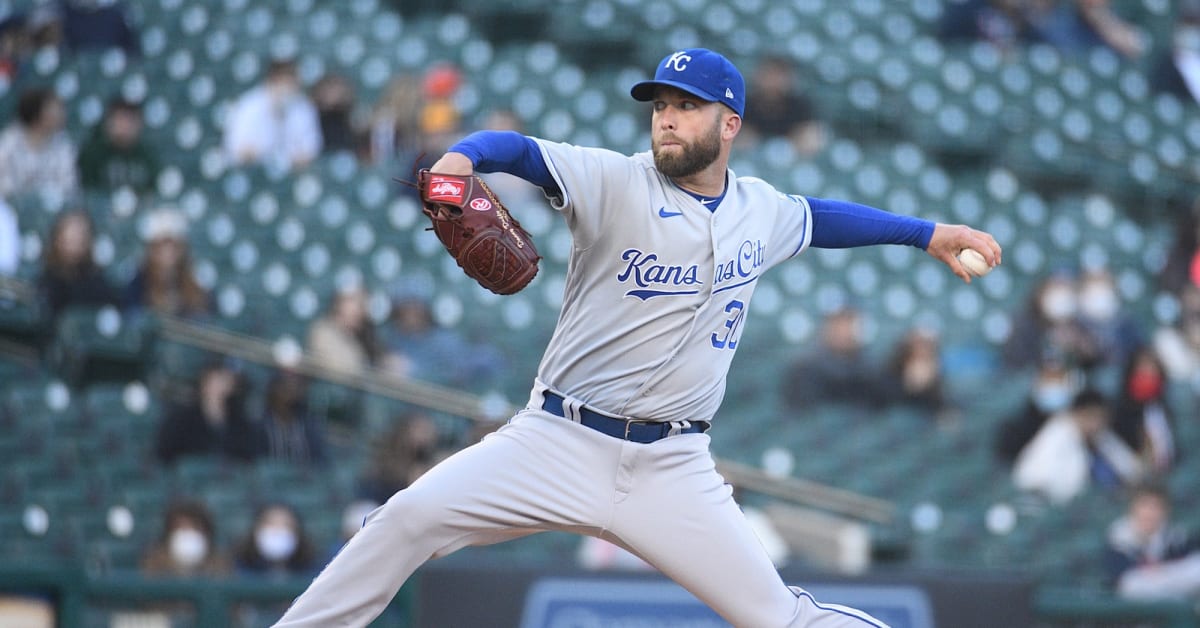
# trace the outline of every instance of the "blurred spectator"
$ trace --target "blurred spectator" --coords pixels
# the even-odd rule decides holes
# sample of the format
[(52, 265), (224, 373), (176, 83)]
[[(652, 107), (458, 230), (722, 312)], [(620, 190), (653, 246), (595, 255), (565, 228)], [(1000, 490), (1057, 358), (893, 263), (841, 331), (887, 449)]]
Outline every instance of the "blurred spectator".
[(84, 188), (108, 191), (126, 186), (143, 195), (153, 190), (159, 171), (159, 163), (156, 155), (142, 136), (143, 126), (142, 110), (139, 104), (118, 97), (110, 102), (102, 125), (98, 126), (81, 149), (78, 161), (79, 170)]
[(989, 42), (1003, 50), (1010, 50), (1021, 44), (1032, 43), (1048, 44), (1067, 54), (1083, 53), (1097, 46), (1107, 46), (1123, 56), (1135, 59), (1145, 51), (1146, 44), (1137, 29), (1113, 12), (1108, 0), (968, 0), (947, 4), (939, 31), (944, 40), (977, 39)]
[(778, 137), (789, 139), (800, 155), (810, 155), (819, 151), (825, 143), (823, 128), (816, 116), (813, 106), (796, 85), (797, 70), (785, 57), (769, 56), (760, 61), (755, 71), (750, 77), (743, 134), (752, 142)]
[(1160, 56), (1154, 65), (1151, 76), (1151, 84), (1157, 90), (1172, 94), (1184, 102), (1200, 104), (1200, 2), (1191, 1), (1185, 4), (1179, 11), (1172, 35), (1171, 47)]
[(1162, 362), (1151, 347), (1145, 345), (1131, 354), (1125, 367), (1114, 420), (1114, 431), (1135, 451), (1139, 453), (1148, 471), (1161, 476), (1170, 470), (1177, 458), (1177, 446), (1172, 413), (1166, 397), (1168, 382)]
[(1032, 39), (1022, 6), (1022, 0), (958, 0), (945, 3), (941, 22), (939, 26), (939, 37), (948, 40), (979, 40), (988, 42), (1000, 49), (1007, 51)]
[(342, 151), (357, 153), (360, 144), (353, 120), (356, 97), (353, 85), (343, 75), (329, 72), (316, 82), (311, 89), (312, 100), (317, 111), (323, 146), (322, 151), (328, 153)]
[(76, 149), (64, 132), (65, 108), (55, 92), (48, 88), (34, 88), (19, 94), (16, 110), (16, 120), (0, 132), (0, 198), (11, 200), (16, 197), (40, 193), (59, 200), (69, 198), (77, 192), (78, 176), (75, 168)]
[(0, 197), (0, 277), (16, 275), (20, 265), (21, 241), (21, 236), (16, 212), (4, 199)]
[(1085, 389), (1076, 396), (1068, 410), (1052, 416), (1019, 455), (1013, 469), (1014, 484), (1021, 489), (1040, 493), (1055, 503), (1066, 502), (1082, 492), (1090, 482), (1102, 487), (1111, 488), (1133, 484), (1141, 480), (1142, 466), (1136, 454), (1110, 429), (1111, 419), (1107, 401), (1097, 390)]
[(890, 401), (908, 406), (926, 413), (936, 418), (947, 418), (948, 406), (943, 389), (943, 377), (938, 336), (930, 330), (913, 329), (896, 346), (888, 364), (886, 381), (891, 382), (896, 390), (890, 395)]
[(226, 115), (224, 134), (224, 147), (227, 154), (238, 164), (258, 163), (283, 171), (305, 166), (318, 156), (322, 145), (321, 129), (317, 109), (300, 88), (300, 82), (294, 62), (286, 59), (271, 62), (262, 84), (246, 92), (231, 105)]
[(392, 373), (459, 387), (484, 388), (495, 379), (503, 365), (503, 357), (494, 346), (481, 344), (472, 345), (459, 332), (438, 326), (434, 320), (430, 304), (423, 297), (412, 294), (402, 293), (394, 296), (390, 322), (381, 331), (382, 344), (386, 352), (385, 366)]
[[(227, 554), (218, 547), (214, 519), (205, 504), (190, 500), (179, 500), (169, 504), (165, 511), (160, 535), (144, 552), (140, 562), (140, 572), (149, 579), (160, 580), (167, 578), (222, 578), (233, 572), (233, 564)], [(109, 620), (111, 626), (138, 626), (146, 628), (155, 628), (186, 624), (194, 617), (194, 606), (188, 602), (179, 600), (149, 604), (138, 610), (123, 609), (113, 613)]]
[(143, 260), (136, 274), (126, 288), (124, 302), (128, 309), (156, 314), (195, 318), (208, 314), (211, 308), (209, 296), (196, 280), (191, 259), (190, 249), (186, 240), (187, 222), (184, 214), (172, 209), (161, 209), (149, 214), (143, 225), (143, 233), (146, 244)]
[[(1067, 41), (1048, 40), (1052, 44), (1067, 52), (1084, 52), (1093, 47), (1100, 45), (1106, 46), (1128, 59), (1136, 59), (1146, 51), (1147, 43), (1137, 28), (1114, 12), (1110, 0), (1073, 0), (1072, 15), (1078, 25)], [(1039, 0), (1035, 4), (1053, 5), (1053, 0)]]
[(371, 443), (371, 451), (365, 471), (359, 482), (359, 496), (377, 503), (385, 503), (392, 495), (408, 486), (436, 463), (443, 453), (439, 451), (439, 436), (436, 424), (430, 417), (419, 412), (412, 412), (398, 418), (389, 429)]
[(1048, 276), (1034, 290), (1025, 312), (1019, 315), (1013, 325), (1013, 330), (1004, 348), (1005, 363), (1012, 368), (1024, 368), (1035, 365), (1042, 356), (1049, 352), (1061, 356), (1070, 363), (1085, 369), (1095, 365), (1101, 358), (1099, 345), (1079, 321), (1079, 297), (1076, 280), (1072, 275), (1059, 271)]
[(1034, 376), (1028, 399), (1021, 409), (1002, 423), (997, 432), (995, 442), (995, 454), (1004, 464), (1012, 465), (1020, 453), (1037, 434), (1049, 417), (1068, 409), (1083, 380), (1081, 373), (1073, 369), (1063, 360), (1053, 357), (1044, 358)]
[(364, 370), (374, 365), (378, 352), (374, 329), (368, 315), (366, 293), (358, 286), (338, 289), (329, 307), (327, 314), (314, 322), (308, 332), (308, 350), (327, 368), (350, 372)]
[(38, 281), (38, 287), (43, 304), (47, 307), (50, 318), (54, 320), (69, 306), (97, 306), (117, 303), (119, 296), (93, 258), (93, 225), (88, 215), (82, 211), (70, 211), (59, 215), (52, 227), (43, 255), (43, 265)]
[(886, 398), (886, 391), (876, 369), (866, 359), (862, 339), (860, 313), (853, 308), (844, 307), (827, 315), (822, 328), (820, 346), (791, 365), (785, 377), (784, 392), (786, 401), (797, 408), (822, 403), (841, 403), (875, 407)]
[(161, 534), (142, 557), (141, 570), (144, 574), (152, 576), (194, 577), (199, 576), (214, 577), (227, 575), (232, 572), (232, 560), (217, 546), (216, 527), (212, 515), (202, 502), (188, 500), (172, 502), (165, 510)]
[(1168, 327), (1164, 326), (1156, 331), (1154, 338), (1154, 346), (1170, 378), (1184, 383), (1192, 387), (1193, 392), (1200, 393), (1200, 286), (1187, 286), (1180, 295), (1181, 311), (1177, 325)]
[(420, 83), (415, 77), (404, 75), (392, 79), (377, 103), (370, 117), (368, 154), (372, 163), (411, 162), (420, 151), (420, 118), (423, 99)]
[(280, 371), (269, 382), (266, 392), (266, 406), (262, 424), (265, 455), (271, 459), (300, 464), (323, 464), (326, 459), (326, 443), (322, 427), (317, 419), (309, 413), (306, 402), (307, 386), (304, 377), (294, 372)]
[(63, 40), (68, 49), (74, 52), (120, 48), (128, 55), (140, 56), (141, 52), (139, 35), (129, 24), (123, 3), (110, 0), (64, 0), (60, 5)]
[(1020, 11), (1031, 41), (1051, 45), (1063, 53), (1072, 54), (1083, 52), (1092, 47), (1103, 43), (1084, 20), (1081, 11), (1081, 4), (1075, 0), (1027, 0), (1021, 4)]
[(31, 48), (35, 51), (50, 48), (58, 48), (62, 46), (64, 38), (60, 10), (49, 2), (36, 5), (30, 12), (26, 24), (26, 31), (28, 35)]
[(27, 15), (20, 13), (13, 13), (0, 20), (0, 87), (6, 87), (12, 84), (21, 73), (30, 53), (31, 45), (26, 29)]
[(188, 402), (169, 406), (160, 422), (156, 439), (156, 455), (160, 461), (170, 464), (183, 457), (199, 455), (215, 455), (239, 461), (249, 461), (261, 453), (255, 433), (255, 428), (250, 419), (246, 407), (248, 388), (246, 380), (229, 367), (220, 364), (207, 366), (198, 375), (192, 397)]
[(462, 135), (461, 115), (454, 101), (455, 96), (462, 83), (462, 75), (458, 68), (448, 62), (431, 66), (422, 79), (422, 91), (424, 99), (419, 118), (420, 143), (419, 150), (427, 155), (441, 155)]
[(1090, 338), (1094, 340), (1098, 354), (1098, 362), (1111, 367), (1122, 367), (1133, 350), (1144, 342), (1141, 331), (1131, 316), (1122, 310), (1122, 305), (1113, 276), (1107, 269), (1100, 268), (1085, 272), (1078, 282), (1078, 294), (1079, 322)]
[(292, 507), (281, 503), (271, 503), (259, 509), (254, 518), (251, 531), (242, 540), (235, 551), (234, 558), (238, 570), (246, 573), (267, 576), (302, 576), (311, 574), (321, 566), (316, 563), (314, 544), (305, 531), (302, 519)]
[(1140, 600), (1193, 599), (1200, 595), (1200, 544), (1187, 530), (1170, 522), (1171, 500), (1166, 490), (1158, 486), (1142, 486), (1132, 494), (1126, 514), (1112, 523), (1108, 530), (1107, 567), (1119, 596)]
[(1168, 254), (1166, 265), (1159, 277), (1162, 288), (1176, 294), (1180, 294), (1186, 286), (1200, 287), (1200, 194), (1193, 201), (1189, 210), (1180, 209), (1174, 230), (1175, 240)]

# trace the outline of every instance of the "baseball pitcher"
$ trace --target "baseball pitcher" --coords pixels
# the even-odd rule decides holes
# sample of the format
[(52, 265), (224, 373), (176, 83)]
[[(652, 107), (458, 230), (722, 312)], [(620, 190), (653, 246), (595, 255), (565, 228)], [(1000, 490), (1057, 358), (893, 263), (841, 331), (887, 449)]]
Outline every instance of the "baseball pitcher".
[[(406, 579), (424, 562), (469, 545), (491, 544), (551, 529), (598, 536), (631, 551), (689, 590), (733, 625), (746, 628), (865, 628), (885, 625), (861, 611), (817, 601), (805, 590), (784, 583), (744, 518), (710, 456), (708, 430), (725, 392), (727, 370), (739, 343), (757, 282), (764, 272), (812, 247), (838, 248), (894, 243), (922, 248), (968, 283), (972, 275), (956, 258), (961, 251), (973, 248), (993, 267), (1001, 262), (1001, 248), (989, 234), (961, 225), (938, 224), (850, 203), (782, 193), (760, 179), (737, 176), (727, 168), (731, 147), (741, 128), (746, 95), (742, 75), (727, 58), (703, 48), (670, 53), (657, 67), (654, 78), (632, 86), (632, 97), (651, 104), (651, 151), (630, 156), (532, 138), (513, 132), (477, 132), (458, 142), (420, 178), (422, 196), (439, 236), (467, 272), (501, 294), (519, 290), (536, 272), (537, 255), (526, 235), (473, 174), (506, 171), (542, 187), (574, 237), (559, 321), (539, 367), (528, 405), (495, 433), (444, 461), (379, 507), (276, 625), (291, 627), (365, 626), (383, 610)], [(465, 223), (496, 211), (492, 227)]]

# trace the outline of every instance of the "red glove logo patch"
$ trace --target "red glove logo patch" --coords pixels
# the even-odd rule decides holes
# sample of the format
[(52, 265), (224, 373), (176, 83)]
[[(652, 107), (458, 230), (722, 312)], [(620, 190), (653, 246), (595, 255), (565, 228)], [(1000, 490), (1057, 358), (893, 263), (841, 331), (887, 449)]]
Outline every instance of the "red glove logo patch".
[(465, 187), (464, 182), (460, 180), (452, 179), (434, 175), (431, 179), (427, 195), (429, 200), (461, 204), (463, 200)]
[(423, 212), (432, 222), (432, 229), (460, 268), (483, 287), (497, 294), (507, 295), (521, 291), (537, 274), (540, 257), (532, 241), (515, 218), (511, 217), (502, 201), (493, 194), (484, 181), (476, 176), (438, 175), (424, 169), (418, 171), (416, 187), (420, 190)]

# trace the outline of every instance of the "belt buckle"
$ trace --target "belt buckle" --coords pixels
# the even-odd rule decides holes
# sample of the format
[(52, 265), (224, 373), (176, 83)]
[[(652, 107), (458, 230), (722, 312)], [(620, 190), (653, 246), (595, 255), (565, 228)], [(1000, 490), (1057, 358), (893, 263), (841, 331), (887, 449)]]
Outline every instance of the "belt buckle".
[(652, 421), (645, 420), (629, 419), (625, 419), (625, 427), (623, 440), (629, 441), (630, 430), (633, 424), (640, 424), (652, 423)]

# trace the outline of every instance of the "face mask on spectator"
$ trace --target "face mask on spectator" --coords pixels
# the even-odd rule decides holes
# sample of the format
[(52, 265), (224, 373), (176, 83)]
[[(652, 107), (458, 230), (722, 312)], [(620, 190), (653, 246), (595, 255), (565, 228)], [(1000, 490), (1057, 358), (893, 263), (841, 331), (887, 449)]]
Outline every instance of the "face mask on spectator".
[(278, 562), (288, 559), (294, 552), (298, 542), (295, 532), (288, 528), (280, 526), (269, 525), (258, 529), (255, 533), (255, 540), (258, 550), (263, 557), (272, 562)]
[(1083, 288), (1080, 296), (1079, 307), (1083, 315), (1094, 320), (1109, 320), (1117, 313), (1119, 306), (1117, 295), (1112, 288), (1104, 284), (1092, 284)]
[(1044, 316), (1051, 321), (1060, 322), (1069, 318), (1076, 313), (1076, 299), (1069, 287), (1062, 286), (1047, 289), (1042, 295), (1040, 301), (1040, 307)]
[(191, 568), (201, 564), (208, 551), (208, 542), (204, 535), (198, 531), (190, 528), (180, 528), (171, 533), (169, 539), (169, 552), (173, 561), (185, 568)]
[(1064, 382), (1038, 383), (1033, 392), (1032, 398), (1035, 405), (1042, 413), (1051, 414), (1066, 408), (1071, 400), (1072, 390), (1070, 385)]

